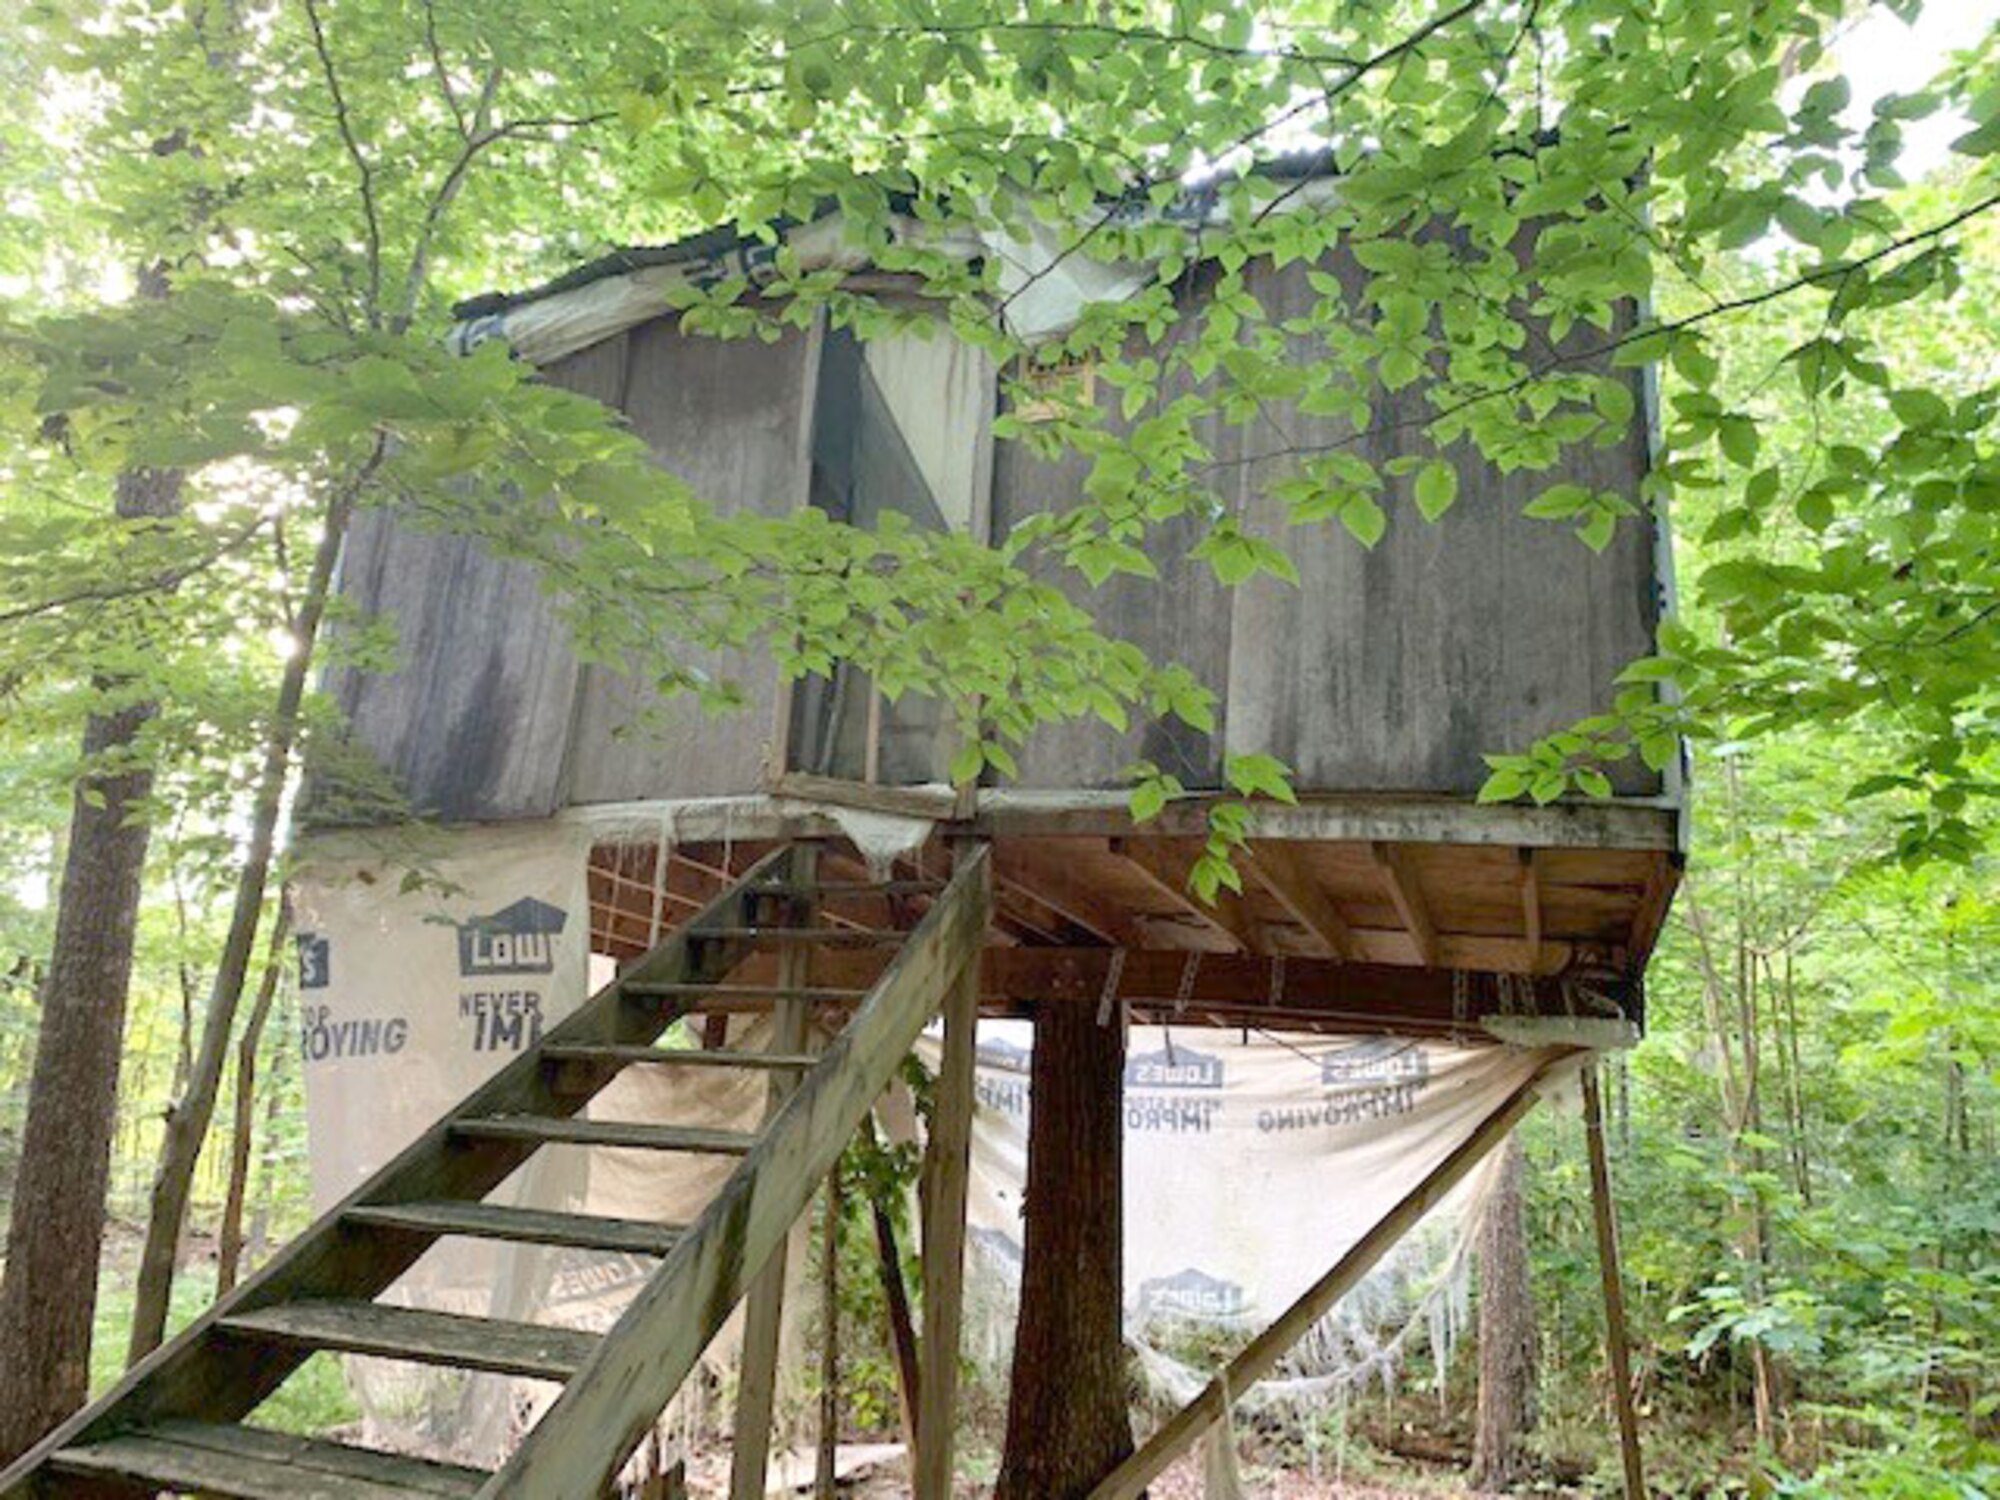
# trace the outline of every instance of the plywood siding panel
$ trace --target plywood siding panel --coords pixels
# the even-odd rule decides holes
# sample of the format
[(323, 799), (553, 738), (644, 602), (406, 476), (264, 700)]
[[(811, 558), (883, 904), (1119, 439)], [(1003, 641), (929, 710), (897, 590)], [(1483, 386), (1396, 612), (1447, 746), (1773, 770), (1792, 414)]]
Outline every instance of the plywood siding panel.
[[(1297, 587), (1261, 577), (1235, 593), (1228, 692), (1228, 748), (1275, 754), (1294, 768), (1302, 788), (1473, 793), (1485, 777), (1484, 752), (1518, 750), (1542, 735), (1609, 707), (1618, 670), (1650, 650), (1656, 614), (1651, 526), (1643, 520), (1624, 524), (1604, 555), (1590, 553), (1568, 528), (1520, 515), (1527, 502), (1559, 478), (1635, 496), (1646, 466), (1641, 424), (1616, 447), (1575, 451), (1558, 474), (1503, 474), (1460, 449), (1461, 499), (1437, 525), (1416, 514), (1407, 479), (1391, 482), (1389, 532), (1371, 552), (1334, 522), (1293, 528), (1266, 494), (1293, 464), (1278, 449), (1343, 446), (1380, 465), (1401, 454), (1426, 452), (1413, 434), (1429, 410), (1417, 387), (1383, 398), (1371, 431), (1357, 435), (1345, 421), (1284, 411), (1239, 432), (1235, 456), (1256, 479), (1250, 514), (1258, 528), (1288, 548), (1303, 578)], [(1313, 299), (1305, 267), (1252, 266), (1252, 286), (1277, 319), (1303, 311)], [(1619, 792), (1657, 792), (1658, 779), (1634, 765), (1620, 777)], [(1331, 265), (1352, 288), (1360, 284), (1357, 269), (1342, 255)], [(1322, 358), (1314, 342), (1294, 338), (1300, 361)]]
[[(1099, 788), (1124, 784), (1123, 770), (1137, 760), (1151, 760), (1191, 789), (1219, 787), (1231, 629), (1229, 596), (1206, 563), (1188, 556), (1207, 530), (1203, 523), (1184, 517), (1152, 527), (1143, 543), (1160, 576), (1156, 582), (1120, 575), (1094, 588), (1074, 569), (1043, 561), (1033, 571), (1092, 613), (1102, 633), (1138, 644), (1155, 663), (1180, 663), (1218, 695), (1216, 734), (1204, 734), (1171, 717), (1153, 719), (1141, 711), (1123, 734), (1095, 719), (1048, 726), (1034, 734), (1019, 757), (1021, 786)], [(1052, 461), (1038, 458), (1021, 442), (1000, 441), (994, 444), (993, 533), (996, 541), (1032, 515), (1070, 510), (1081, 501), (1091, 462), (1071, 451)], [(1224, 445), (1230, 436), (1218, 418), (1197, 423), (1197, 436), (1212, 446)], [(1185, 373), (1163, 382), (1163, 402), (1188, 387)], [(1125, 433), (1132, 425), (1113, 415), (1106, 425)], [(1099, 399), (1115, 404), (1115, 393), (1100, 388)]]
[[(451, 821), (544, 817), (560, 805), (562, 770), (579, 673), (558, 608), (529, 565), (495, 559), (475, 540), (420, 530), (388, 512), (369, 512), (358, 518), (346, 545), (340, 583), (342, 595), (364, 615), (391, 623), (398, 634), (399, 665), (386, 674), (341, 667), (329, 672), (326, 687), (349, 721), (351, 746), (378, 763), (417, 812)], [(626, 339), (621, 336), (553, 366), (546, 377), (566, 387), (614, 404), (620, 395)], [(316, 814), (338, 817), (337, 798), (316, 797)]]
[[(661, 319), (633, 331), (624, 395), (629, 418), (661, 463), (720, 509), (782, 514), (805, 504), (817, 334), (791, 331), (774, 344), (683, 335), (672, 321)], [(630, 675), (594, 665), (583, 670), (565, 797), (570, 804), (746, 792), (761, 786), (774, 724), (778, 674), (764, 646), (722, 651), (663, 640), (662, 653), (740, 687), (746, 706), (732, 713), (706, 716), (690, 697), (663, 703), (645, 683), (656, 679), (662, 663), (638, 664)]]

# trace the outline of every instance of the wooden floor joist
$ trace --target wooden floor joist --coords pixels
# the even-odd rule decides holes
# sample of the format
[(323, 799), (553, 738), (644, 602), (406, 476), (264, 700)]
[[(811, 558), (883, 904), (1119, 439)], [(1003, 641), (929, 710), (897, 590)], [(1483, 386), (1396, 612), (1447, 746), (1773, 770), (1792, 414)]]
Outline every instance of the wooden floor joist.
[(1239, 893), (1226, 887), (1218, 888), (1212, 901), (1203, 901), (1190, 887), (1196, 856), (1180, 843), (1151, 838), (1115, 839), (1110, 848), (1145, 878), (1155, 891), (1176, 904), (1177, 908), (1240, 952), (1256, 953), (1262, 948), (1254, 918)]
[(1345, 960), (1362, 957), (1354, 931), (1294, 851), (1278, 841), (1265, 841), (1247, 846), (1240, 855), (1251, 875), (1305, 928), (1325, 947), (1332, 958)]
[(1385, 842), (1377, 842), (1371, 846), (1373, 858), (1381, 871), (1390, 897), (1424, 967), (1436, 968), (1441, 961), (1439, 937), (1416, 873), (1407, 854), (1400, 846)]

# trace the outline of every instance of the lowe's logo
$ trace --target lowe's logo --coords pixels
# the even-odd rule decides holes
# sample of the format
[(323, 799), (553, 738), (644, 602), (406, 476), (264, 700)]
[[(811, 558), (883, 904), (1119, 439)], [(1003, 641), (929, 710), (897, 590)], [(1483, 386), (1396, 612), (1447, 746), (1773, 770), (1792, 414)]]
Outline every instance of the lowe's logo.
[(1141, 1314), (1148, 1315), (1174, 1314), (1187, 1317), (1229, 1319), (1241, 1317), (1248, 1311), (1248, 1296), (1241, 1285), (1191, 1267), (1168, 1277), (1155, 1278), (1142, 1282), (1139, 1298)]
[(1367, 1084), (1425, 1083), (1429, 1076), (1429, 1057), (1422, 1047), (1390, 1039), (1370, 1039), (1319, 1055), (1321, 1082), (1327, 1086), (1351, 1086)]
[(1168, 1046), (1155, 1051), (1135, 1054), (1128, 1059), (1123, 1080), (1128, 1087), (1218, 1089), (1224, 1087), (1224, 1062), (1220, 1056), (1198, 1052), (1188, 1048)]
[(563, 931), (568, 917), (562, 909), (534, 898), (523, 898), (502, 910), (486, 916), (477, 916), (457, 926), (460, 969), (463, 976), (483, 976), (509, 974), (545, 974), (553, 972), (556, 937)]

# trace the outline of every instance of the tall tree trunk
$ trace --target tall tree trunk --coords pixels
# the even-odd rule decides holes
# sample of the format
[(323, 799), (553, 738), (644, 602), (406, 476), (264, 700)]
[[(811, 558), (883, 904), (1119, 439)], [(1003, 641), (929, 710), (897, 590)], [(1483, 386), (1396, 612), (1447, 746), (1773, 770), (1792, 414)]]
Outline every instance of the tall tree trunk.
[(237, 1046), (237, 1061), (230, 1162), (224, 1207), (218, 1238), (217, 1297), (233, 1289), (238, 1278), (243, 1244), (243, 1217), (254, 1138), (256, 1061), (264, 1030), (282, 978), (286, 943), (290, 930), (289, 913), (280, 907), (255, 1002)]
[(1479, 1380), (1472, 1484), (1480, 1489), (1504, 1489), (1522, 1476), (1526, 1467), (1525, 1440), (1536, 1419), (1536, 1321), (1529, 1276), (1525, 1207), (1525, 1156), (1518, 1135), (1510, 1135), (1500, 1154), (1496, 1179), (1479, 1233), (1478, 1252), (1479, 1295), (1478, 1322)]
[(136, 1286), (129, 1359), (135, 1363), (163, 1342), (179, 1248), (200, 1151), (210, 1126), (237, 1010), (245, 986), (263, 908), (307, 682), (337, 560), (356, 498), (372, 477), (385, 451), (379, 439), (373, 454), (332, 496), (305, 590), (292, 623), (293, 653), (286, 661), (265, 743), (252, 813), (250, 836), (225, 942), (212, 985), (202, 1035), (186, 1092), (169, 1110), (149, 1206), (149, 1217)]
[(1022, 1288), (1003, 1461), (993, 1500), (1079, 1500), (1133, 1451), (1122, 1327), (1122, 1090), (1125, 1042), (1119, 1024), (1099, 1025), (1090, 1005), (1069, 1001), (1042, 1004), (1037, 1008), (1032, 1066)]
[[(152, 768), (132, 761), (135, 742), (158, 706), (144, 701), (90, 716), (83, 733), (83, 751), (89, 768), (75, 790), (50, 960), (0, 1295), (0, 1466), (16, 1457), (85, 1400), (125, 1018), (149, 829), (140, 812), (152, 789)], [(180, 513), (183, 475), (176, 471), (139, 470), (119, 477), (114, 508), (121, 521), (165, 520)], [(142, 295), (165, 296), (165, 274), (155, 271), (141, 278)], [(116, 681), (99, 681), (98, 688), (116, 693)]]

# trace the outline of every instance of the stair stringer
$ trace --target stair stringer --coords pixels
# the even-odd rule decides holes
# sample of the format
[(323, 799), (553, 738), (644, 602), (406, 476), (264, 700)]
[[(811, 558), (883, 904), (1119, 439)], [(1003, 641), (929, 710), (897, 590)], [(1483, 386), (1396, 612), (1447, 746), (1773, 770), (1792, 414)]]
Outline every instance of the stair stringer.
[(0, 1474), (0, 1500), (28, 1500), (56, 1451), (109, 1438), (128, 1429), (181, 1418), (234, 1423), (266, 1400), (309, 1356), (310, 1350), (259, 1347), (250, 1358), (217, 1327), (225, 1317), (311, 1297), (371, 1298), (383, 1291), (430, 1247), (422, 1237), (354, 1234), (342, 1229), (342, 1218), (355, 1208), (443, 1197), (482, 1198), (534, 1153), (532, 1142), (454, 1139), (453, 1124), (468, 1118), (515, 1113), (567, 1116), (582, 1108), (588, 1097), (553, 1088), (541, 1049), (552, 1044), (640, 1043), (654, 1040), (676, 1016), (672, 1007), (640, 1007), (621, 992), (627, 983), (720, 980), (749, 952), (749, 943), (712, 936), (712, 930), (755, 927), (757, 903), (773, 880), (790, 876), (796, 850), (786, 845), (768, 854), (707, 906), (436, 1122), (340, 1203), (316, 1220), (260, 1270), (120, 1378), (105, 1394), (60, 1425)]

